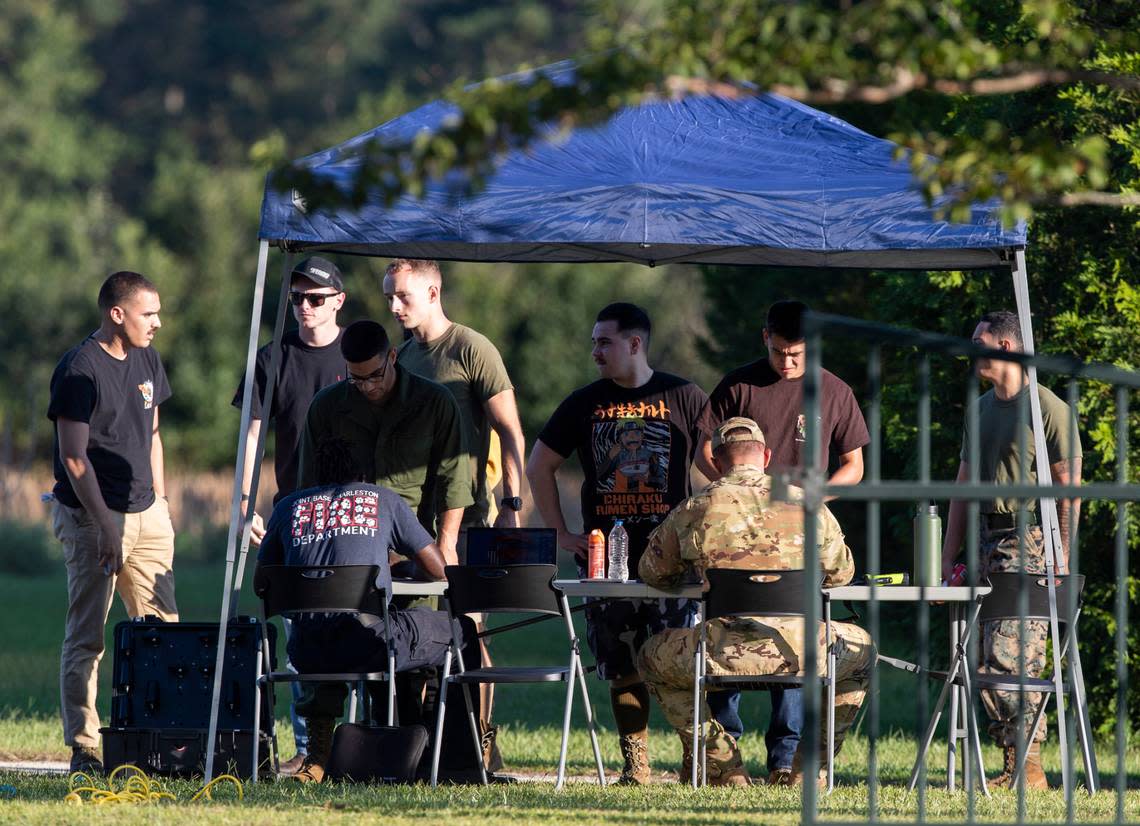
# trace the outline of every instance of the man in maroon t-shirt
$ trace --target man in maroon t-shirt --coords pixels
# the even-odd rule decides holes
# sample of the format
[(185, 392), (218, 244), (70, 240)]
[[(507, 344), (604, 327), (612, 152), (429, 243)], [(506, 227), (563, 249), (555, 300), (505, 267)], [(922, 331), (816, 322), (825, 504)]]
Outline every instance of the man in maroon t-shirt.
[[(806, 350), (801, 321), (807, 305), (797, 301), (778, 301), (769, 310), (762, 338), (768, 350), (768, 356), (735, 369), (726, 375), (713, 391), (698, 424), (704, 436), (698, 456), (698, 466), (712, 481), (720, 476), (712, 465), (709, 438), (719, 423), (732, 416), (744, 416), (756, 421), (767, 437), (772, 453), (771, 467), (773, 471), (803, 468), (806, 437), (806, 424), (803, 408), (803, 380), (806, 364)], [(821, 369), (821, 436), (820, 469), (827, 469), (829, 454), (837, 458), (838, 467), (828, 480), (829, 484), (857, 484), (863, 476), (862, 449), (870, 440), (861, 410), (850, 387), (831, 372)]]
[[(808, 307), (799, 301), (778, 301), (769, 308), (763, 334), (768, 356), (729, 372), (715, 388), (697, 423), (702, 435), (696, 466), (713, 482), (720, 476), (713, 465), (710, 438), (719, 423), (737, 415), (755, 420), (765, 435), (772, 454), (769, 473), (803, 468), (806, 443), (806, 423), (803, 406), (803, 378), (806, 366), (806, 349), (801, 320)], [(830, 453), (839, 465), (828, 481), (832, 484), (857, 484), (863, 477), (863, 448), (870, 440), (861, 410), (850, 387), (831, 372), (821, 369), (820, 416), (820, 470), (827, 470)], [(772, 690), (772, 712), (767, 733), (769, 783), (782, 784), (792, 780), (791, 763), (800, 739), (803, 712), (801, 689)], [(721, 692), (711, 695), (714, 714), (738, 738), (743, 727), (734, 711), (740, 699), (737, 692)]]

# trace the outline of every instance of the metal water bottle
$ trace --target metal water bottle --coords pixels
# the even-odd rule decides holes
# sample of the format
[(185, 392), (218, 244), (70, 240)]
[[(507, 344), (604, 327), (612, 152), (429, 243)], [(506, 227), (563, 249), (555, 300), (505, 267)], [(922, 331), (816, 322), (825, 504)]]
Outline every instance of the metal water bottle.
[(913, 523), (914, 555), (914, 583), (920, 586), (935, 587), (941, 583), (941, 561), (942, 527), (937, 505), (932, 503), (920, 503), (917, 507)]
[(616, 520), (608, 538), (609, 580), (624, 581), (629, 580), (628, 569), (628, 558), (629, 538), (621, 520)]
[(601, 529), (592, 529), (588, 537), (588, 579), (605, 579), (605, 537)]

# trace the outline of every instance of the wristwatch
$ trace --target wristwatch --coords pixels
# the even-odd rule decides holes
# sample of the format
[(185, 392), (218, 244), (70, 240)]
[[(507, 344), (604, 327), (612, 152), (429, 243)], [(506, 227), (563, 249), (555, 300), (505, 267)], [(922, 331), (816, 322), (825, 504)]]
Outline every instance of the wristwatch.
[(516, 497), (506, 497), (501, 500), (501, 507), (510, 509), (517, 512), (521, 511), (523, 507), (522, 497), (514, 496)]

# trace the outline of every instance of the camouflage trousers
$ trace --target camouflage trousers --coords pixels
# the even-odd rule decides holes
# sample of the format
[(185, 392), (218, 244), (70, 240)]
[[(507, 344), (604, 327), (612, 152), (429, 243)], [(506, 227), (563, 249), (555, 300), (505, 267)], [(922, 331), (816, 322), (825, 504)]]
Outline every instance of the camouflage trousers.
[[(708, 625), (706, 670), (709, 675), (766, 675), (802, 673), (803, 621), (788, 619), (765, 620), (749, 618), (712, 620)], [(640, 651), (638, 664), (645, 682), (658, 701), (667, 719), (686, 743), (692, 737), (693, 709), (694, 657), (699, 645), (699, 629), (668, 629), (652, 637)], [(858, 625), (832, 622), (836, 654), (836, 690), (835, 743), (838, 750), (864, 699), (870, 669), (875, 661), (875, 650), (869, 634)], [(711, 715), (706, 705), (701, 715), (711, 723), (707, 740), (708, 771), (711, 777), (717, 777), (743, 764), (738, 744)], [(819, 623), (818, 673), (823, 676), (827, 671), (824, 623)], [(826, 751), (826, 716), (822, 716), (820, 732), (820, 753)]]
[[(1025, 621), (1025, 646), (1021, 645), (1021, 622), (1016, 619), (984, 623), (982, 627), (981, 670), (988, 673), (1016, 676), (1019, 672), (1019, 652), (1024, 650), (1025, 674), (1029, 677), (1039, 677), (1045, 668), (1049, 623), (1038, 621)], [(1019, 726), (1023, 729), (1025, 738), (1029, 737), (1029, 728), (1043, 696), (1040, 692), (1025, 693), (1025, 715), (1019, 713), (1020, 701), (1018, 692), (994, 691), (981, 691), (982, 702), (990, 719), (989, 734), (999, 746), (1015, 746)], [(982, 531), (979, 550), (984, 573), (1020, 571), (1020, 553), (1017, 530)], [(1030, 573), (1045, 573), (1043, 533), (1040, 526), (1030, 526), (1026, 533), (1025, 550), (1025, 570)], [(1038, 742), (1045, 740), (1045, 725), (1040, 725), (1035, 738)]]

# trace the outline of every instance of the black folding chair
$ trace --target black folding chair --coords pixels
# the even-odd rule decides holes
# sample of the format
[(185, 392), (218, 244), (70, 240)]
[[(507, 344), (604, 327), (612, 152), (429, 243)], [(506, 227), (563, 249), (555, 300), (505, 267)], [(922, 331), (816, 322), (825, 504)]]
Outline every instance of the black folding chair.
[[(693, 731), (692, 754), (700, 755), (701, 783), (707, 783), (707, 756), (705, 746), (705, 720), (702, 713), (707, 689), (758, 690), (806, 685), (803, 673), (762, 675), (707, 675), (707, 622), (718, 618), (759, 616), (803, 619), (805, 611), (804, 593), (807, 579), (803, 570), (770, 570), (710, 568), (706, 571), (709, 587), (705, 595), (705, 621), (701, 622), (699, 644), (695, 659)], [(827, 791), (832, 791), (834, 784), (833, 755), (834, 751), (835, 657), (831, 634), (830, 603), (819, 588), (822, 580), (814, 587), (813, 593), (823, 606), (828, 671), (819, 680), (828, 690), (827, 717)], [(698, 760), (693, 760), (691, 783), (698, 788)], [(816, 632), (805, 628), (805, 634)]]
[[(1084, 575), (1054, 575), (1058, 623), (1064, 631), (1060, 658), (1068, 657), (1068, 681), (1062, 683), (1062, 691), (1071, 696), (1076, 710), (1076, 721), (1089, 794), (1096, 793), (1097, 771), (1091, 736), (1091, 729), (1078, 646), (1071, 645), (1082, 606)], [(1048, 577), (1043, 574), (1007, 573), (990, 573), (991, 592), (982, 599), (976, 626), (983, 630), (985, 623), (997, 621), (1050, 621)], [(1028, 746), (1043, 720), (1050, 697), (1056, 693), (1056, 685), (1052, 679), (990, 673), (981, 671), (967, 674), (965, 666), (965, 640), (959, 646), (948, 671), (929, 671), (930, 678), (946, 681), (948, 675), (953, 675), (952, 683), (970, 689), (970, 680), (981, 690), (996, 690), (1019, 693), (1041, 693), (1045, 695), (1036, 713), (1026, 742)], [(930, 726), (912, 776), (911, 789), (915, 784), (920, 763), (925, 759), (941, 707), (939, 704)], [(1015, 785), (1023, 771), (1028, 748), (1020, 756), (1013, 780)], [(1018, 610), (1024, 581), (1028, 607), (1024, 615)], [(1067, 614), (1070, 603), (1075, 607), (1071, 622)]]
[[(359, 685), (367, 720), (371, 711), (365, 684), (369, 682), (388, 682), (387, 725), (393, 725), (395, 704), (395, 654), (388, 614), (388, 595), (375, 585), (379, 569), (376, 565), (317, 566), (277, 565), (258, 565), (254, 578), (254, 593), (262, 599), (264, 621), (279, 615), (295, 619), (299, 613), (337, 613), (374, 615), (382, 618), (387, 646), (388, 669), (381, 672), (296, 673), (287, 671), (261, 673), (256, 682), (259, 694), (274, 683), (315, 682), (347, 682), (353, 694), (348, 717), (355, 720), (355, 686)], [(279, 768), (275, 723), (271, 726), (274, 769)], [(268, 635), (263, 638), (263, 663), (269, 663)], [(255, 730), (260, 721), (255, 718)], [(255, 766), (257, 744), (255, 739)]]
[[(433, 787), (437, 785), (442, 732), (446, 711), (447, 687), (456, 683), (462, 687), (476, 753), (481, 752), (480, 739), (469, 686), (485, 683), (566, 683), (562, 738), (555, 790), (563, 788), (574, 686), (576, 681), (580, 688), (600, 786), (606, 784), (595, 724), (579, 653), (579, 641), (574, 629), (566, 596), (551, 584), (557, 570), (556, 565), (525, 565), (503, 566), (447, 566), (447, 606), (451, 618), (452, 642), (446, 656), (441, 683), (432, 761), (431, 782)], [(462, 640), (458, 617), (468, 613), (516, 613), (562, 617), (567, 631), (568, 659), (565, 665), (519, 666), (496, 666), (465, 670), (460, 652)], [(523, 621), (482, 632), (481, 637), (503, 632), (531, 623)], [(483, 764), (479, 761), (480, 778), (485, 785), (488, 781)], [(457, 674), (451, 671), (453, 661), (458, 666)]]

